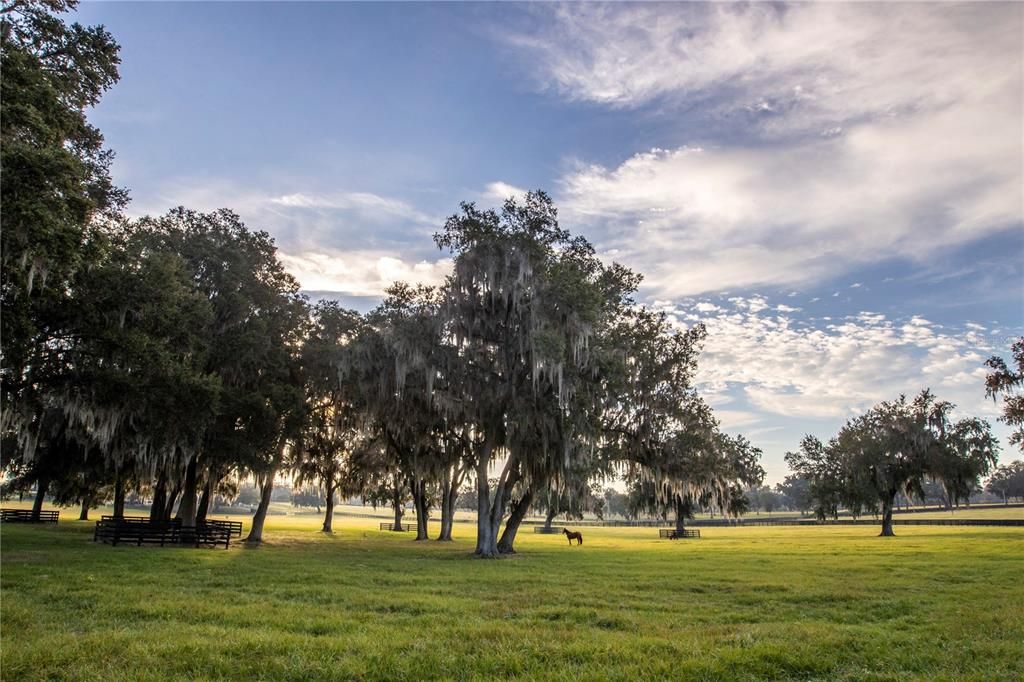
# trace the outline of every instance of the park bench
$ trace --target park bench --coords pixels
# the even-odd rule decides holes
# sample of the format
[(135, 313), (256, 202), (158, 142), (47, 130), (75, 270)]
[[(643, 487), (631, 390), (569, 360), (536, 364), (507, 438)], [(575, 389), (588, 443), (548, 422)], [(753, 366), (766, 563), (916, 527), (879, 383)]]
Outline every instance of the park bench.
[(190, 528), (183, 528), (179, 519), (167, 521), (151, 521), (146, 517), (130, 517), (116, 518), (112, 516), (104, 516), (97, 522), (94, 534), (94, 541), (101, 541), (115, 546), (120, 542), (134, 543), (138, 546), (145, 544), (187, 544), (197, 546), (218, 546), (222, 544), (227, 549), (234, 531), (229, 525), (223, 524), (213, 525), (209, 523), (202, 523)]
[[(187, 529), (183, 529), (181, 542), (195, 545), (196, 547), (205, 546), (218, 546), (222, 543), (226, 549), (228, 549), (233, 532), (232, 528), (224, 525), (212, 525), (208, 522), (198, 524), (193, 528)], [(241, 532), (239, 529), (239, 537)]]
[(38, 520), (32, 518), (32, 511), (21, 509), (0, 509), (0, 522), (42, 523), (58, 523), (59, 517), (59, 511), (40, 511)]
[(668, 529), (664, 528), (659, 530), (659, 535), (661, 538), (676, 539), (695, 538), (700, 539), (700, 533), (699, 529), (685, 529), (680, 531), (675, 529)]
[(400, 528), (396, 528), (394, 522), (380, 523), (380, 531), (399, 531), (401, 532), (416, 531), (416, 525), (415, 521), (403, 522)]
[(94, 542), (101, 541), (115, 546), (119, 543), (133, 543), (139, 546), (143, 544), (177, 544), (180, 540), (180, 523), (175, 521), (151, 521), (147, 518), (141, 517), (130, 517), (119, 519), (109, 516), (104, 516), (96, 524), (94, 532)]
[(232, 537), (240, 538), (242, 534), (243, 526), (242, 522), (238, 521), (208, 520), (204, 524), (213, 527), (225, 528), (229, 530)]
[[(204, 522), (200, 522), (196, 525), (205, 525), (213, 527), (224, 528), (229, 530), (231, 536), (237, 538), (241, 537), (243, 529), (243, 524), (239, 521), (207, 520)], [(149, 523), (149, 517), (145, 516), (123, 516), (120, 520), (126, 523)], [(108, 521), (115, 520), (115, 516), (105, 515), (100, 519)], [(180, 520), (175, 519), (172, 522), (180, 524)]]
[(534, 532), (544, 534), (559, 534), (563, 532), (563, 528), (554, 526), (546, 527), (542, 525), (534, 526)]

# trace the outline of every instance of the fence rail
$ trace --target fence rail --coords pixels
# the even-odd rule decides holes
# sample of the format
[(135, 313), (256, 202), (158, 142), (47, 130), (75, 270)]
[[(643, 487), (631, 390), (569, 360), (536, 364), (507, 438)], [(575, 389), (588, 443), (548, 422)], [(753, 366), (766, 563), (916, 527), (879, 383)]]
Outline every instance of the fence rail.
[[(743, 527), (768, 526), (858, 525), (872, 526), (881, 524), (881, 519), (869, 518), (828, 520), (821, 521), (811, 518), (766, 518), (742, 519), (699, 519), (687, 520), (686, 527)], [(892, 524), (897, 525), (934, 526), (983, 526), (1024, 527), (1024, 519), (904, 519), (894, 518)], [(572, 526), (591, 527), (641, 527), (674, 528), (674, 524), (666, 521), (574, 521)], [(525, 521), (523, 525), (535, 525), (535, 532), (542, 532), (542, 522), (534, 524)]]
[(38, 517), (33, 516), (32, 510), (24, 509), (2, 509), (0, 512), (0, 521), (5, 522), (40, 523), (58, 523), (59, 515), (59, 511), (42, 511), (38, 512)]

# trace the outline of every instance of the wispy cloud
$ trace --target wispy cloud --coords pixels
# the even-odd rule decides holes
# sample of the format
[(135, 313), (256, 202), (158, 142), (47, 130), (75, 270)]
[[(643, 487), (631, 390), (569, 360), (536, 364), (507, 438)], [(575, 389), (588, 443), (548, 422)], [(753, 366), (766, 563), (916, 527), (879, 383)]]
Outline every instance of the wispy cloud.
[(357, 212), (367, 218), (376, 216), (377, 221), (385, 217), (391, 217), (401, 219), (413, 224), (433, 224), (436, 218), (417, 210), (405, 202), (367, 192), (341, 192), (326, 194), (312, 194), (299, 192), (269, 198), (269, 204), (287, 208), (315, 209)]
[(702, 111), (713, 135), (680, 146), (677, 135), (664, 147), (638, 152), (614, 166), (579, 162), (564, 176), (558, 193), (564, 214), (580, 224), (620, 260), (649, 274), (646, 282), (659, 295), (687, 295), (709, 290), (813, 282), (882, 258), (927, 259), (935, 250), (964, 244), (1024, 222), (1022, 112), (1022, 6), (1009, 4), (960, 5), (756, 4), (739, 5), (563, 5), (538, 9), (545, 18), (537, 34), (513, 34), (508, 40), (522, 52), (543, 85), (571, 98), (623, 108), (653, 107), (667, 116), (676, 111)]

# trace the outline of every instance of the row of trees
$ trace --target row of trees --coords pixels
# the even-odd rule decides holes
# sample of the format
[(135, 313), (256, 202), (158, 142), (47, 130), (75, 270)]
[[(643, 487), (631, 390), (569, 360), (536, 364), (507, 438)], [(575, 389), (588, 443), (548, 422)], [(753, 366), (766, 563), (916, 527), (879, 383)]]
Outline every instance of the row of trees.
[(697, 502), (733, 509), (740, 485), (760, 481), (759, 451), (743, 439), (726, 436), (691, 385), (704, 328), (677, 331), (663, 317), (637, 306), (631, 298), (641, 277), (621, 266), (602, 264), (589, 242), (560, 228), (552, 201), (540, 191), (491, 212), (465, 203), (434, 238), (439, 248), (451, 252), (455, 270), (440, 289), (395, 284), (379, 307), (365, 316), (326, 301), (311, 307), (278, 261), (270, 235), (249, 230), (228, 209), (205, 214), (179, 208), (161, 217), (127, 221), (120, 216), (127, 195), (109, 180), (110, 153), (84, 114), (117, 79), (118, 46), (104, 29), (64, 24), (55, 16), (75, 3), (58, 0), (46, 3), (9, 2), (3, 5), (3, 302), (2, 430), (4, 463), (16, 487), (37, 486), (36, 511), (49, 490), (59, 502), (113, 500), (116, 515), (122, 514), (126, 492), (148, 494), (154, 520), (176, 513), (185, 527), (203, 521), (212, 500), (241, 476), (255, 477), (262, 491), (249, 540), (259, 541), (276, 476), (290, 470), (298, 485), (319, 485), (327, 505), (324, 530), (330, 530), (335, 491), (359, 492), (372, 502), (393, 504), (397, 523), (405, 494), (413, 498), (422, 539), (431, 506), (441, 507), (441, 539), (450, 539), (455, 502), (464, 481), (477, 489), (477, 554), (488, 557), (512, 551), (517, 528), (532, 504), (558, 513), (584, 505), (593, 482), (618, 472), (644, 493), (648, 509), (675, 512), (680, 524)]
[(1024, 503), (1024, 461), (1018, 460), (996, 468), (986, 486), (986, 491), (1002, 498), (1007, 505), (1013, 498)]

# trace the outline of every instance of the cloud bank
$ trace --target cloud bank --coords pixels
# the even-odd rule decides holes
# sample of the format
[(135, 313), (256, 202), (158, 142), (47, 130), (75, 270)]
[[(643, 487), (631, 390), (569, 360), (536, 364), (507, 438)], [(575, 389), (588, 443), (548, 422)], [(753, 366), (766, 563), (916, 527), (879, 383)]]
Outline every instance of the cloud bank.
[(682, 111), (702, 110), (703, 127), (666, 133), (664, 147), (639, 151), (612, 166), (577, 161), (561, 180), (558, 197), (564, 215), (618, 259), (647, 274), (647, 285), (658, 295), (682, 295), (759, 285), (792, 285), (825, 279), (867, 263), (894, 258), (922, 262), (937, 250), (956, 247), (1024, 223), (1022, 112), (1022, 6), (1018, 4), (806, 4), (782, 6), (755, 3), (746, 5), (568, 5), (542, 8), (538, 33), (509, 36), (543, 87), (570, 99), (609, 107), (657, 112), (665, 121)]
[[(941, 398), (956, 403), (964, 413), (995, 418), (1000, 408), (984, 396), (985, 358), (1010, 346), (1004, 332), (974, 322), (955, 328), (944, 327), (919, 316), (893, 320), (881, 313), (865, 311), (840, 318), (795, 316), (793, 307), (771, 304), (762, 296), (736, 297), (717, 303), (692, 299), (681, 304), (659, 302), (658, 308), (670, 314), (679, 325), (688, 326), (702, 320), (709, 332), (697, 378), (713, 404), (728, 406), (737, 394), (759, 414), (808, 419), (842, 420), (863, 412), (878, 402), (929, 388)], [(744, 413), (729, 413), (733, 423)]]

